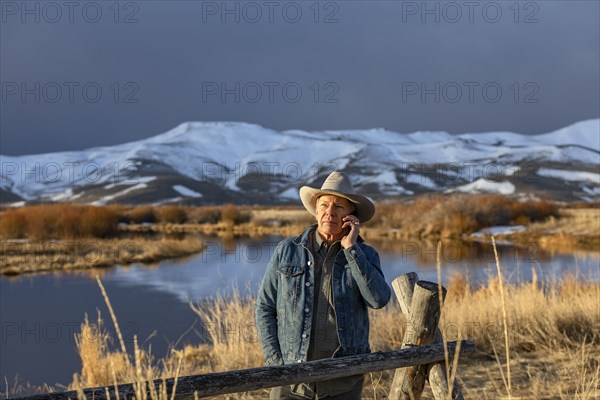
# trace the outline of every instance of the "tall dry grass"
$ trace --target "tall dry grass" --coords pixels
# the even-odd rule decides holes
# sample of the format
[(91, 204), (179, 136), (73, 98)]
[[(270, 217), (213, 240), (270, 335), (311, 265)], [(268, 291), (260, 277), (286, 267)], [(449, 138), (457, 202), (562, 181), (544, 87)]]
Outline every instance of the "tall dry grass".
[(207, 333), (211, 349), (211, 365), (215, 371), (223, 371), (255, 367), (262, 364), (262, 351), (259, 344), (254, 322), (254, 310), (255, 298), (247, 296), (243, 298), (236, 289), (231, 299), (218, 298), (211, 302), (200, 305), (191, 304), (192, 309), (198, 316)]
[[(82, 361), (82, 372), (74, 374), (72, 383), (68, 388), (77, 391), (79, 400), (85, 399), (83, 388), (112, 385), (115, 389), (119, 383), (133, 383), (135, 391), (135, 398), (143, 400), (173, 400), (178, 378), (182, 371), (190, 369), (190, 362), (197, 360), (189, 357), (183, 357), (181, 352), (172, 351), (169, 357), (156, 364), (151, 353), (139, 347), (137, 337), (133, 338), (133, 350), (129, 353), (124, 342), (115, 312), (112, 306), (108, 295), (99, 277), (95, 276), (110, 314), (112, 322), (119, 340), (119, 349), (111, 350), (109, 344), (113, 341), (104, 327), (104, 322), (99, 313), (96, 323), (90, 323), (86, 316), (85, 320), (81, 327), (81, 332), (75, 335), (75, 342)], [(161, 378), (174, 378), (175, 382), (172, 392), (167, 392), (167, 386), (164, 380), (157, 388), (146, 383)]]
[[(461, 359), (458, 374), (466, 398), (493, 399), (506, 397), (506, 392), (499, 363), (510, 363), (512, 385), (509, 392), (516, 398), (594, 399), (600, 394), (599, 378), (600, 374), (600, 285), (568, 277), (541, 283), (504, 284), (505, 303), (503, 307), (498, 277), (490, 277), (487, 283), (476, 287), (462, 276), (452, 276), (448, 284), (448, 293), (439, 324), (446, 340), (470, 339), (475, 341), (479, 353), (473, 359)], [(173, 349), (164, 359), (156, 360), (144, 349), (137, 350), (143, 374), (135, 376), (132, 359), (111, 342), (101, 322), (93, 324), (86, 320), (82, 326), (81, 337), (91, 337), (95, 340), (79, 341), (78, 347), (83, 367), (70, 387), (75, 388), (128, 382), (140, 376), (158, 378), (172, 375), (178, 365), (180, 375), (216, 372), (262, 366), (263, 358), (254, 328), (254, 299), (236, 294), (228, 299), (217, 299), (209, 303), (191, 305), (205, 328), (208, 344)], [(405, 328), (405, 320), (396, 302), (392, 301), (384, 309), (371, 311), (371, 346), (374, 351), (385, 351), (400, 348)], [(374, 399), (386, 398), (394, 371), (367, 374), (364, 396)], [(227, 397), (246, 399), (267, 397), (267, 390)], [(507, 360), (505, 331), (509, 336), (510, 346)], [(423, 399), (432, 399), (427, 388)], [(503, 308), (506, 316), (506, 331), (504, 325)]]

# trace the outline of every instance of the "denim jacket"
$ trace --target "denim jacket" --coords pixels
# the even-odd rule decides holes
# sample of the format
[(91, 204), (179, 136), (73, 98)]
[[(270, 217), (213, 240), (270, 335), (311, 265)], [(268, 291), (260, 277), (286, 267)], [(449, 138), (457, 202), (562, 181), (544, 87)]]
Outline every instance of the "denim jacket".
[[(316, 230), (316, 224), (305, 230), (299, 237), (286, 239), (279, 243), (269, 263), (258, 294), (255, 312), (258, 335), (265, 356), (265, 365), (279, 365), (306, 361), (310, 341), (314, 296), (314, 260), (309, 248), (310, 233)], [(376, 308), (384, 307), (390, 299), (391, 291), (383, 276), (378, 253), (359, 237), (356, 244), (350, 248), (340, 250), (334, 261), (332, 285), (335, 312), (340, 346), (334, 353), (334, 357), (366, 353), (370, 352), (369, 341), (369, 324), (367, 307)]]

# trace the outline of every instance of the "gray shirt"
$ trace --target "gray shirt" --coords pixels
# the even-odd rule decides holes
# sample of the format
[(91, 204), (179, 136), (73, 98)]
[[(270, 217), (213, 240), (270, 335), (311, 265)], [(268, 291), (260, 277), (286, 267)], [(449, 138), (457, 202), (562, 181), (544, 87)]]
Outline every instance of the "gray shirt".
[[(338, 336), (332, 288), (333, 267), (335, 258), (342, 248), (339, 240), (329, 246), (315, 230), (311, 238), (311, 244), (310, 249), (314, 259), (315, 298), (313, 304), (313, 317), (310, 343), (308, 353), (308, 361), (331, 358), (340, 345)], [(293, 392), (304, 394), (318, 393), (319, 398), (347, 392), (353, 388), (362, 380), (362, 374), (331, 380), (293, 386)]]

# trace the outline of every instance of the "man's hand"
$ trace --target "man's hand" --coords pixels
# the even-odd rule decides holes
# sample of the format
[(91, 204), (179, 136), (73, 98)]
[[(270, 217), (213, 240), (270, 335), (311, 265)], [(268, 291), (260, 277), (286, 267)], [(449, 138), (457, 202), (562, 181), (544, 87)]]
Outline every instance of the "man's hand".
[(359, 232), (359, 227), (360, 223), (357, 217), (353, 215), (348, 215), (342, 219), (343, 223), (342, 228), (347, 230), (346, 235), (342, 237), (341, 242), (342, 247), (345, 249), (349, 248), (356, 244)]

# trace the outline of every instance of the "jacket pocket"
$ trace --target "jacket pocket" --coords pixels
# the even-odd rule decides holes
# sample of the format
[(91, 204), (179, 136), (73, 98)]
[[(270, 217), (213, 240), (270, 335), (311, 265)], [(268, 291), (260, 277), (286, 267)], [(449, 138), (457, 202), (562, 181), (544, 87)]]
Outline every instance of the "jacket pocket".
[(277, 270), (280, 275), (280, 278), (282, 294), (287, 298), (296, 298), (300, 294), (301, 286), (304, 278), (304, 267), (300, 265), (296, 264), (284, 264), (279, 266)]
[(278, 267), (278, 272), (287, 278), (299, 275), (303, 273), (305, 268), (301, 265), (295, 264), (285, 264)]

